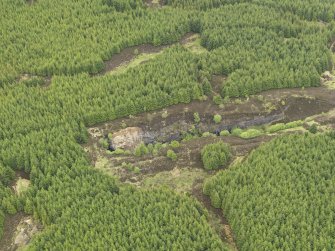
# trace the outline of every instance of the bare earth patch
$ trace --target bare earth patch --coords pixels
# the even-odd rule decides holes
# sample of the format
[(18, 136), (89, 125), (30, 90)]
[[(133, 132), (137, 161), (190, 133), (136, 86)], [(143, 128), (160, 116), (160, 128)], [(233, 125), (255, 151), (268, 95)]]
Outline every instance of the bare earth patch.
[(18, 213), (14, 215), (9, 215), (5, 217), (4, 234), (0, 242), (0, 250), (3, 251), (23, 250), (30, 242), (32, 238), (37, 232), (41, 231), (42, 227), (41, 225), (34, 221), (32, 217), (24, 214), (25, 213)]
[(15, 186), (13, 188), (16, 194), (19, 195), (26, 191), (28, 188), (30, 184), (30, 180), (19, 177), (19, 178), (16, 182)]

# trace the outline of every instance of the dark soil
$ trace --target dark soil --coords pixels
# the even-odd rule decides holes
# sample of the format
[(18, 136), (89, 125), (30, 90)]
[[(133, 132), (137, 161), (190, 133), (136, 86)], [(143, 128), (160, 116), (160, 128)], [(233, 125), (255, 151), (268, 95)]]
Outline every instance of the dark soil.
[[(214, 133), (218, 130), (229, 129), (236, 127), (246, 128), (247, 127), (273, 123), (281, 121), (287, 122), (301, 119), (328, 111), (335, 107), (335, 90), (329, 90), (320, 86), (319, 88), (299, 89), (289, 89), (274, 90), (265, 92), (260, 95), (248, 98), (249, 100), (243, 99), (238, 103), (234, 102), (226, 103), (222, 109), (217, 105), (215, 105), (209, 97), (207, 101), (194, 101), (188, 104), (178, 104), (159, 111), (149, 112), (125, 118), (115, 120), (111, 123), (106, 123), (97, 127), (106, 135), (110, 132), (114, 132), (122, 129), (125, 125), (128, 127), (139, 127), (146, 131), (156, 131), (173, 124), (183, 123), (194, 124), (194, 112), (199, 113), (201, 120), (199, 127), (200, 129)], [(216, 125), (213, 121), (213, 116), (219, 113), (222, 117), (222, 122)], [(270, 103), (274, 109), (270, 111), (264, 107), (264, 103)], [(165, 110), (168, 115), (165, 119), (161, 116)], [(264, 100), (258, 100), (258, 96), (262, 96)]]
[[(285, 113), (285, 118), (282, 122), (289, 122), (291, 121), (303, 119), (307, 117), (327, 111), (334, 107), (335, 106), (330, 103), (331, 102), (319, 99), (294, 98), (290, 98), (290, 103), (291, 105), (285, 110), (284, 115)], [(335, 95), (334, 98), (335, 100)]]
[(29, 173), (25, 173), (27, 172), (21, 170), (17, 170), (16, 173), (16, 180), (19, 178), (25, 179), (29, 180), (30, 178), (30, 177)]

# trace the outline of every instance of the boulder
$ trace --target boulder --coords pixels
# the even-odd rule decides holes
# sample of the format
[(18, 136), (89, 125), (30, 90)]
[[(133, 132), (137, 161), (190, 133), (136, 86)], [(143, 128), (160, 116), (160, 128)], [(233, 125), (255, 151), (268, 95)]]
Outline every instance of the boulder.
[(113, 133), (112, 138), (111, 138), (109, 143), (110, 147), (110, 149), (114, 150), (119, 149), (124, 149), (126, 150), (133, 149), (138, 145), (143, 142), (144, 134), (143, 130), (141, 128), (137, 127), (128, 127), (117, 132)]
[(27, 245), (30, 241), (34, 234), (36, 234), (39, 230), (37, 225), (30, 216), (27, 217), (21, 220), (17, 228), (16, 234), (12, 246), (15, 250), (21, 247), (23, 247)]

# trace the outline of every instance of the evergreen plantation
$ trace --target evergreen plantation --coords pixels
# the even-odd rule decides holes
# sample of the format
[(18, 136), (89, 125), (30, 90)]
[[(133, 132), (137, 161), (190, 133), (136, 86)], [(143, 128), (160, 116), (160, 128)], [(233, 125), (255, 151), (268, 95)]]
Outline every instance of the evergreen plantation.
[(204, 189), (204, 193), (210, 196), (213, 205), (224, 210), (237, 238), (237, 243), (241, 250), (333, 250), (335, 246), (334, 234), (335, 229), (334, 220), (335, 154), (335, 135), (332, 133), (320, 135), (306, 134), (302, 136), (293, 135), (278, 138), (271, 142), (262, 146), (253, 152), (245, 162), (226, 171), (221, 172), (206, 182)]
[[(0, 240), (3, 233), (3, 223), (6, 216), (22, 211), (32, 215), (43, 224), (44, 230), (32, 240), (27, 250), (229, 250), (208, 222), (208, 213), (199, 202), (189, 196), (164, 189), (138, 189), (122, 184), (115, 178), (94, 169), (81, 145), (88, 140), (87, 127), (120, 118), (195, 100), (211, 93), (211, 75), (216, 74), (227, 75), (228, 79), (221, 87), (222, 98), (245, 96), (276, 88), (320, 86), (320, 73), (332, 68), (332, 55), (329, 47), (335, 37), (334, 4), (331, 0), (320, 1), (304, 0), (260, 0), (244, 1), (222, 0), (166, 0), (163, 8), (149, 8), (140, 0), (38, 0), (30, 4), (23, 0), (0, 0)], [(211, 197), (213, 204), (226, 212), (241, 250), (331, 250), (335, 248), (334, 233), (334, 134), (308, 135), (282, 137), (253, 152), (246, 162), (226, 172), (219, 173), (207, 183), (203, 191)], [(176, 43), (188, 32), (200, 33), (202, 44), (209, 53), (196, 54), (178, 44), (173, 45), (152, 60), (119, 74), (98, 75), (107, 60), (127, 47), (143, 44), (163, 45)], [(18, 169), (30, 174), (31, 185), (28, 192), (16, 197), (10, 186)], [(44, 77), (52, 77), (51, 86), (43, 86)], [(29, 80), (20, 80), (24, 73), (34, 77)]]

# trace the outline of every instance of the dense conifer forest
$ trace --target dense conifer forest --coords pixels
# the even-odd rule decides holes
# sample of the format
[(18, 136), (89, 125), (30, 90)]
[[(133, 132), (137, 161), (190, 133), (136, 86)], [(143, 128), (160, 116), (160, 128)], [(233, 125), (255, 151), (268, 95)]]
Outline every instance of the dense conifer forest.
[(287, 136), (279, 138), (259, 148), (251, 154), (245, 162), (232, 168), (227, 172), (221, 172), (205, 183), (204, 192), (211, 197), (212, 204), (216, 207), (223, 208), (237, 236), (238, 245), (241, 250), (323, 250), (332, 250), (335, 245), (334, 235), (335, 227), (333, 222), (334, 188), (335, 134), (318, 135), (306, 134), (302, 136)]
[[(6, 219), (24, 211), (44, 228), (29, 241), (28, 250), (232, 250), (211, 222), (211, 215), (203, 204), (188, 192), (183, 193), (164, 187), (151, 189), (125, 184), (119, 178), (92, 167), (92, 160), (82, 146), (91, 142), (88, 128), (141, 114), (145, 114), (176, 105), (194, 102), (207, 102), (215, 94), (221, 106), (235, 98), (248, 99), (252, 95), (275, 89), (321, 87), (320, 77), (324, 72), (333, 70), (332, 44), (335, 38), (335, 2), (331, 0), (250, 0), (166, 0), (162, 1), (122, 0), (0, 0), (0, 240), (4, 235)], [(221, 171), (206, 171), (212, 177), (205, 181), (203, 191), (210, 199), (213, 206), (222, 210), (231, 226), (238, 250), (335, 250), (334, 200), (335, 144), (334, 133), (327, 128), (326, 132), (317, 130), (315, 135), (309, 132), (278, 136), (256, 149), (240, 163), (234, 164), (234, 149), (222, 142), (206, 146), (202, 152), (205, 169), (228, 168)], [(123, 71), (105, 72), (109, 61), (127, 49), (147, 44), (163, 48), (157, 55)], [(18, 195), (12, 189), (19, 171), (28, 174), (31, 184), (26, 191)], [(203, 53), (195, 53), (184, 45), (183, 37), (188, 34), (198, 34)], [(198, 114), (193, 119), (192, 136), (196, 135), (197, 125), (206, 119)], [(213, 76), (225, 76), (217, 86), (213, 85)], [(181, 154), (175, 149), (174, 160)], [(201, 148), (197, 156), (201, 161)], [(132, 53), (137, 56), (138, 52), (135, 48)]]

